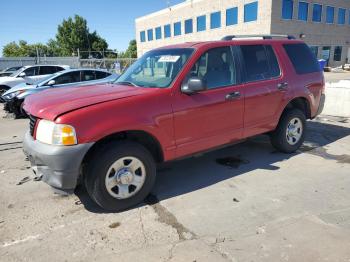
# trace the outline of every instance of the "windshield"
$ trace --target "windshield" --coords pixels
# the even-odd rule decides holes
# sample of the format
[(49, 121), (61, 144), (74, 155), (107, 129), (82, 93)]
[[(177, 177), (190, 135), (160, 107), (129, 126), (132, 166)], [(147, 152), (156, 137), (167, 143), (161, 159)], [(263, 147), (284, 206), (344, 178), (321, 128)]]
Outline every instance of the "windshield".
[(130, 85), (141, 87), (153, 87), (162, 88), (169, 87), (181, 70), (190, 57), (194, 50), (189, 48), (182, 48), (180, 49), (168, 49), (154, 50), (147, 53), (139, 59), (131, 66), (127, 69), (125, 73), (119, 77), (115, 83)]

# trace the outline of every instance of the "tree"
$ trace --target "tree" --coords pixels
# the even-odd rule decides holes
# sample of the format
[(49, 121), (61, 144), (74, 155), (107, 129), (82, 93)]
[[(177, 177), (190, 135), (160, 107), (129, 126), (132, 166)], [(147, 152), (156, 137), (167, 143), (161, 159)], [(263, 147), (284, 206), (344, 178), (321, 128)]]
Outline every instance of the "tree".
[(121, 53), (120, 53), (119, 57), (124, 58), (137, 58), (137, 45), (136, 40), (131, 40), (129, 43), (129, 45), (126, 51)]

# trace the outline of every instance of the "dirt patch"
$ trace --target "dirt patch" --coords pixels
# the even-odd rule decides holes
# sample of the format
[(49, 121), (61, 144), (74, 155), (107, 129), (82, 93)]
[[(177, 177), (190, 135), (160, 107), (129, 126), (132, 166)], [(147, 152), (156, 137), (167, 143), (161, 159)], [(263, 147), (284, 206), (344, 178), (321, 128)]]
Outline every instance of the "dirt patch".
[(112, 229), (118, 228), (121, 224), (120, 222), (116, 222), (111, 224), (108, 226), (108, 227)]
[(235, 169), (239, 168), (242, 164), (247, 164), (251, 163), (247, 160), (243, 160), (245, 159), (240, 158), (240, 156), (236, 156), (238, 157), (228, 157), (220, 158), (216, 159), (216, 163), (220, 165), (222, 165), (228, 167), (232, 169), (235, 168)]

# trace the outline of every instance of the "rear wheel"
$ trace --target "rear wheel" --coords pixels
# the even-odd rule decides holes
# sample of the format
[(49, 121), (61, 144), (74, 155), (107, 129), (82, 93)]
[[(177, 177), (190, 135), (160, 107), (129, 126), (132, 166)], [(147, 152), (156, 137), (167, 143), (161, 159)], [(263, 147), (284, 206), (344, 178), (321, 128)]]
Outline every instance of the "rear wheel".
[(297, 109), (292, 109), (284, 112), (276, 129), (270, 136), (272, 145), (277, 149), (282, 152), (286, 153), (290, 153), (294, 152), (299, 149), (303, 142), (304, 142), (305, 136), (306, 120), (305, 116), (301, 110)]
[(131, 207), (141, 202), (150, 192), (154, 184), (156, 177), (156, 164), (150, 152), (140, 144), (128, 141), (120, 141), (118, 142), (113, 142), (97, 152), (88, 163), (87, 171), (84, 177), (85, 186), (90, 196), (98, 205), (107, 210), (112, 211), (121, 211)]

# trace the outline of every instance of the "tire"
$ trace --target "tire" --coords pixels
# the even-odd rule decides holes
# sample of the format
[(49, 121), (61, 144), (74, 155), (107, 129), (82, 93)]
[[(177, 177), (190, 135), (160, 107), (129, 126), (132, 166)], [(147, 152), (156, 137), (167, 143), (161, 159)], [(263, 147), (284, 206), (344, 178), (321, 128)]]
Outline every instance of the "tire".
[(24, 101), (19, 100), (15, 102), (14, 102), (12, 111), (13, 111), (14, 114), (16, 119), (26, 118), (27, 116), (27, 115), (24, 110), (23, 107), (23, 105)]
[[(122, 211), (136, 205), (144, 200), (152, 190), (156, 179), (156, 164), (150, 152), (144, 147), (137, 143), (129, 141), (112, 142), (98, 150), (90, 160), (87, 166), (84, 176), (84, 180), (85, 186), (90, 197), (102, 208), (109, 211)], [(142, 185), (138, 188), (132, 184), (126, 185), (131, 179), (134, 183), (135, 178), (141, 181), (143, 179)], [(107, 181), (113, 181), (113, 185), (118, 180), (118, 185), (112, 188), (107, 186)], [(131, 166), (139, 164), (138, 159), (141, 163), (141, 167), (133, 172)], [(122, 195), (121, 191), (127, 192), (134, 194), (126, 198)], [(118, 168), (114, 167), (122, 163), (126, 163), (124, 167)], [(129, 164), (130, 159), (134, 159)], [(121, 181), (124, 181), (124, 185)]]
[[(271, 133), (270, 137), (272, 145), (278, 150), (284, 153), (292, 153), (299, 149), (303, 143), (305, 139), (306, 123), (306, 118), (304, 114), (301, 110), (297, 109), (291, 109), (285, 112), (284, 112), (281, 118), (275, 131)], [(287, 134), (287, 129), (291, 126), (293, 130), (289, 133), (292, 135)]]

